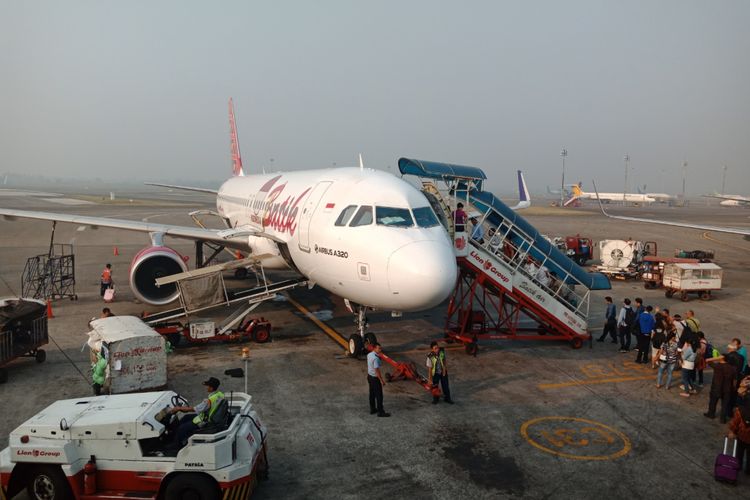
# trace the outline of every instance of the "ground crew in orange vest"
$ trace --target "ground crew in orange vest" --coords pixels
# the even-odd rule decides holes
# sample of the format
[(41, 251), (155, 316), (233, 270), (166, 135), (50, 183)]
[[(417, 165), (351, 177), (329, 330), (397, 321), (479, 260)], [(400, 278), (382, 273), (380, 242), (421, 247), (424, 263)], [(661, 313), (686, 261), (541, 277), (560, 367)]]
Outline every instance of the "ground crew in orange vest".
[(106, 288), (107, 289), (112, 287), (112, 267), (110, 263), (107, 263), (101, 275), (101, 285), (100, 294), (103, 298)]

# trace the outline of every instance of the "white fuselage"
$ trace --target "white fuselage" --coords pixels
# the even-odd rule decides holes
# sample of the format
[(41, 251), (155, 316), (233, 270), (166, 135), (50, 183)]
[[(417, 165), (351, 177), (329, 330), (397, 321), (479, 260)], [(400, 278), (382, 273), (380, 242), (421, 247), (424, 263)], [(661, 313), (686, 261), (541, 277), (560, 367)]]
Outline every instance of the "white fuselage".
[(250, 252), (260, 257), (266, 268), (294, 268), (312, 282), (335, 294), (365, 306), (398, 311), (412, 311), (430, 308), (442, 302), (454, 287), (457, 275), (455, 258), (450, 240), (423, 194), (406, 182), (386, 172), (355, 168), (335, 168), (318, 170), (232, 177), (222, 185), (217, 196), (217, 210), (234, 228), (262, 232), (264, 236), (248, 236)]
[[(599, 199), (612, 202), (623, 201), (634, 203), (651, 203), (656, 201), (656, 199), (647, 194), (625, 193), (598, 193)], [(596, 193), (582, 192), (578, 197), (581, 199), (592, 199), (596, 200), (597, 196)]]

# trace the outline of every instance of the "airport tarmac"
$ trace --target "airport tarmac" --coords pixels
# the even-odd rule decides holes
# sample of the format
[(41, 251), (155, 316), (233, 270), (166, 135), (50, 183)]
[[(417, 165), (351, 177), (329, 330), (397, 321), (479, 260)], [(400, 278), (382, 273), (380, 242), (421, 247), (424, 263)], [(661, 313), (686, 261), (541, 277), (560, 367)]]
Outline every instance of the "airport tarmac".
[[(596, 342), (577, 351), (559, 342), (490, 342), (481, 344), (477, 357), (467, 356), (461, 348), (449, 345), (448, 356), (455, 405), (432, 405), (428, 393), (412, 381), (393, 382), (385, 387), (385, 406), (391, 418), (378, 418), (368, 413), (365, 361), (348, 358), (341, 347), (285, 300), (276, 300), (255, 310), (274, 324), (273, 343), (250, 345), (249, 390), (269, 431), (270, 479), (259, 486), (254, 498), (573, 498), (678, 497), (739, 498), (750, 495), (750, 477), (742, 475), (736, 488), (713, 481), (713, 462), (721, 447), (725, 426), (703, 417), (708, 398), (708, 385), (696, 397), (681, 398), (676, 382), (670, 391), (655, 389), (655, 371), (633, 363), (636, 353), (620, 354), (614, 344)], [(23, 359), (9, 365), (9, 381), (0, 388), (7, 409), (0, 424), (0, 447), (5, 447), (9, 431), (56, 399), (89, 395), (89, 364), (84, 344), (87, 321), (102, 310), (97, 281), (104, 263), (112, 262), (119, 297), (111, 307), (116, 314), (138, 314), (147, 307), (133, 302), (126, 275), (131, 256), (148, 242), (143, 234), (105, 229), (79, 231), (76, 226), (57, 224), (56, 242), (75, 244), (78, 301), (56, 300), (46, 363)], [(605, 219), (592, 204), (583, 210), (528, 212), (528, 221), (550, 236), (579, 234), (598, 239), (657, 240), (660, 254), (672, 254), (674, 249), (713, 249), (725, 273), (725, 287), (711, 302), (669, 300), (658, 290), (645, 290), (640, 282), (613, 281), (612, 291), (597, 292), (591, 306), (590, 326), (599, 334), (605, 294), (614, 296), (617, 304), (626, 296), (682, 313), (693, 308), (714, 347), (724, 345), (734, 336), (743, 337), (750, 286), (750, 243), (737, 236)], [(44, 196), (0, 196), (0, 206), (189, 224), (188, 210), (212, 207), (212, 196), (199, 196), (165, 204), (143, 201), (68, 205), (46, 200)], [(210, 375), (221, 379), (223, 391), (242, 390), (243, 380), (224, 377), (225, 369), (242, 366), (239, 345), (178, 348), (169, 358), (169, 387), (195, 402), (204, 394), (200, 382)], [(422, 366), (431, 340), (441, 338), (446, 306), (393, 319), (386, 313), (372, 314), (370, 325), (389, 356)], [(0, 222), (0, 297), (18, 292), (25, 258), (47, 252), (52, 223), (30, 221)], [(750, 226), (750, 210), (723, 207), (651, 208), (611, 208), (614, 213), (740, 226)], [(318, 289), (296, 289), (289, 294), (346, 338), (355, 328), (341, 300)], [(192, 256), (193, 244), (172, 239), (175, 249)], [(240, 280), (228, 279), (230, 286), (242, 286)]]

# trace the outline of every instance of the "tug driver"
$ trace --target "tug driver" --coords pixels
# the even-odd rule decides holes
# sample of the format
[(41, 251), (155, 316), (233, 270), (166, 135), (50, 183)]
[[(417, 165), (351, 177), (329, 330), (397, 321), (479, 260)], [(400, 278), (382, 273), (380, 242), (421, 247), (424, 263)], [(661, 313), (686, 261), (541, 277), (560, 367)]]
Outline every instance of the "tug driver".
[(173, 407), (169, 410), (172, 414), (178, 412), (191, 412), (181, 417), (176, 435), (176, 444), (181, 447), (186, 445), (189, 437), (194, 434), (202, 427), (206, 425), (216, 410), (220, 401), (224, 398), (224, 394), (218, 390), (220, 382), (216, 377), (211, 377), (203, 383), (208, 393), (208, 397), (195, 407), (185, 406), (179, 406)]

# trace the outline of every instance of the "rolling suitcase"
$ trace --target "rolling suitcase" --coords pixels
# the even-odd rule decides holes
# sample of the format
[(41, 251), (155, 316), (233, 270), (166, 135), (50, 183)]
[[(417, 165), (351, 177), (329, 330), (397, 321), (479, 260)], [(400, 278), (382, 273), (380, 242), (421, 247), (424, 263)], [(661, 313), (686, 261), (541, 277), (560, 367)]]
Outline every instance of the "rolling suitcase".
[(723, 453), (719, 454), (716, 459), (714, 475), (717, 481), (726, 482), (732, 484), (736, 484), (739, 470), (740, 468), (739, 461), (736, 457), (737, 445), (737, 441), (735, 438), (732, 455), (727, 455), (728, 437), (725, 437)]
[(104, 297), (103, 295), (104, 302), (109, 303), (113, 302), (115, 297), (115, 290), (114, 286), (111, 287), (105, 290)]

